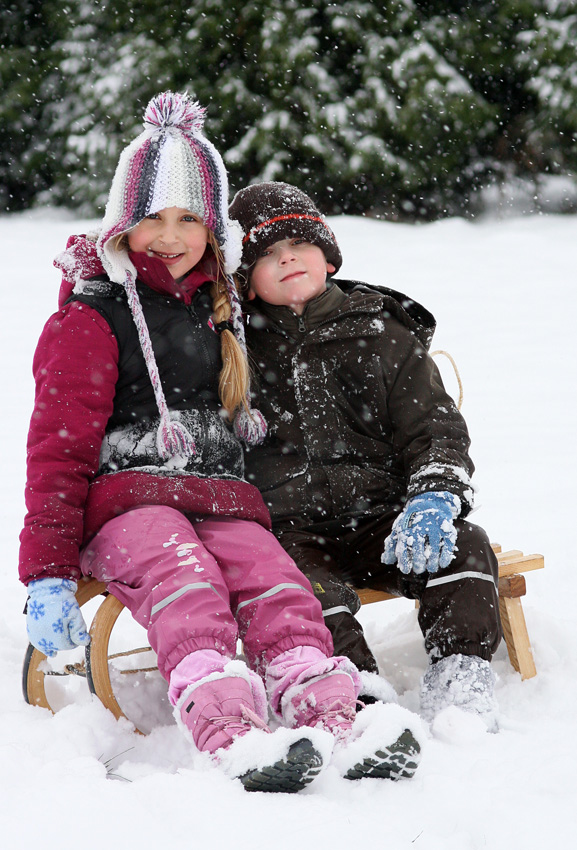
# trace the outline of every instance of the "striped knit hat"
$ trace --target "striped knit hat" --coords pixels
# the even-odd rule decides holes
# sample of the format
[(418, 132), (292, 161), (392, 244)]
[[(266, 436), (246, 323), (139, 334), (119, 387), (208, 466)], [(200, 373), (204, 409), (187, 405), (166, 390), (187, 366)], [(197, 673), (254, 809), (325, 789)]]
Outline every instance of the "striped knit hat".
[[(242, 248), (240, 226), (228, 218), (228, 180), (222, 157), (202, 133), (206, 110), (186, 94), (176, 94), (168, 91), (158, 95), (149, 102), (144, 115), (144, 131), (121, 153), (112, 184), (97, 244), (98, 254), (110, 279), (125, 287), (154, 391), (161, 420), (157, 438), (158, 451), (162, 458), (189, 457), (195, 450), (192, 437), (182, 423), (171, 419), (164, 394), (149, 334), (136, 288), (136, 270), (125, 248), (119, 246), (116, 237), (130, 230), (147, 216), (166, 208), (179, 207), (198, 215), (216, 238), (222, 252), (231, 312), (232, 330), (246, 354), (246, 347), (240, 302), (231, 276), (240, 263)], [(235, 432), (250, 445), (261, 442), (266, 432), (266, 425), (259, 411), (242, 410), (235, 419)]]
[(239, 225), (228, 218), (228, 180), (222, 157), (202, 133), (206, 110), (187, 95), (164, 92), (152, 99), (145, 110), (144, 131), (122, 152), (112, 183), (98, 242), (99, 252), (107, 273), (115, 282), (124, 283), (126, 271), (136, 272), (126, 252), (116, 252), (110, 240), (132, 228), (148, 215), (170, 207), (186, 209), (198, 215), (215, 236), (222, 250), (226, 274), (232, 274), (240, 263), (242, 247)]
[(265, 182), (258, 184), (250, 185), (236, 194), (229, 208), (229, 216), (238, 221), (243, 231), (242, 256), (242, 268), (247, 270), (251, 268), (264, 250), (276, 242), (286, 239), (301, 238), (321, 248), (327, 261), (335, 266), (337, 272), (342, 264), (342, 256), (334, 234), (310, 197), (298, 188), (282, 182)]

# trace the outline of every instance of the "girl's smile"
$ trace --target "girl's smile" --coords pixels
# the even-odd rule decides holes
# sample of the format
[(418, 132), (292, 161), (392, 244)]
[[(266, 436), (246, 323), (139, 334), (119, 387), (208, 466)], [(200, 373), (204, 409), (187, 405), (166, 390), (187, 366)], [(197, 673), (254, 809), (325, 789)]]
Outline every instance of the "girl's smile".
[(162, 253), (149, 248), (147, 252), (150, 256), (155, 256), (160, 259), (168, 266), (175, 264), (177, 262), (184, 256), (183, 253), (169, 254)]

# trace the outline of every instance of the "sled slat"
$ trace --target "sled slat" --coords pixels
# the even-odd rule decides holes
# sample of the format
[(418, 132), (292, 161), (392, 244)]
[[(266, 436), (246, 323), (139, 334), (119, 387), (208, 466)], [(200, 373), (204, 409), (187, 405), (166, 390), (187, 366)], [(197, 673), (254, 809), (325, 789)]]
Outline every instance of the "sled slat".
[(544, 568), (544, 556), (536, 554), (523, 555), (512, 558), (505, 557), (497, 554), (497, 558), (499, 565), (499, 577), (501, 578), (517, 574)]
[(511, 664), (521, 674), (522, 680), (534, 677), (537, 673), (531, 648), (525, 619), (520, 598), (500, 598), (499, 604), (503, 631)]
[(500, 598), (518, 598), (524, 596), (526, 593), (526, 581), (523, 575), (518, 574), (516, 575), (500, 578), (498, 588)]

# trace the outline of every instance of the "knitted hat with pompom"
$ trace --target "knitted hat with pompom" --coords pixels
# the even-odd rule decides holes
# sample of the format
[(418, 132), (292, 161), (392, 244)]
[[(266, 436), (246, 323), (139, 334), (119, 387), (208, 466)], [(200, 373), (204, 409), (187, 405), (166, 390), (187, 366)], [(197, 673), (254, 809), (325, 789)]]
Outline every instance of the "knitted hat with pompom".
[(242, 255), (242, 269), (249, 270), (264, 250), (276, 242), (286, 239), (301, 238), (322, 249), (326, 259), (338, 271), (342, 264), (342, 256), (334, 234), (310, 197), (294, 186), (281, 182), (266, 182), (251, 185), (237, 192), (229, 208), (229, 216), (239, 222), (243, 232)]
[(169, 207), (178, 207), (197, 214), (214, 234), (222, 250), (227, 275), (233, 273), (240, 264), (242, 235), (238, 224), (228, 219), (228, 182), (226, 170), (220, 154), (202, 133), (206, 110), (186, 94), (164, 92), (151, 99), (145, 111), (143, 132), (121, 153), (111, 187), (98, 243), (106, 271), (114, 282), (123, 283), (126, 270), (135, 271), (125, 252), (115, 250), (112, 238), (129, 230), (147, 216)]
[[(182, 423), (172, 419), (165, 398), (149, 334), (136, 288), (136, 270), (126, 250), (116, 238), (134, 227), (147, 216), (170, 207), (185, 209), (199, 216), (215, 237), (222, 251), (233, 332), (246, 354), (246, 347), (240, 302), (231, 275), (239, 265), (242, 252), (242, 233), (238, 224), (230, 220), (228, 214), (228, 180), (222, 157), (202, 133), (206, 110), (187, 95), (167, 91), (156, 96), (149, 102), (144, 115), (144, 131), (121, 153), (112, 184), (97, 244), (98, 254), (110, 279), (125, 288), (152, 384), (161, 420), (157, 438), (158, 451), (162, 458), (190, 457), (195, 451), (193, 439)], [(259, 412), (242, 410), (235, 419), (235, 432), (250, 445), (261, 442), (266, 432), (266, 423)]]

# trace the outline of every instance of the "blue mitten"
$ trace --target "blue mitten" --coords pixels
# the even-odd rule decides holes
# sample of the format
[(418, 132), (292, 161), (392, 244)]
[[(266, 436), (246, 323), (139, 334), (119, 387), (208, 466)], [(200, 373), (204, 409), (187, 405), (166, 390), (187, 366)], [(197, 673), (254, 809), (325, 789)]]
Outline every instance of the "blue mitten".
[(445, 491), (424, 493), (408, 500), (402, 512), (394, 522), (390, 536), (385, 541), (385, 548), (381, 560), (385, 564), (397, 564), (403, 574), (428, 572), (433, 574), (440, 568), (448, 567), (453, 557), (457, 533), (452, 521), (460, 514), (460, 499), (455, 495)]
[(77, 584), (74, 580), (55, 578), (45, 578), (30, 582), (28, 586), (29, 597), (27, 604), (27, 631), (30, 642), (47, 656), (55, 656), (59, 650), (68, 650), (80, 645), (86, 646), (90, 641), (85, 622), (75, 596)]

